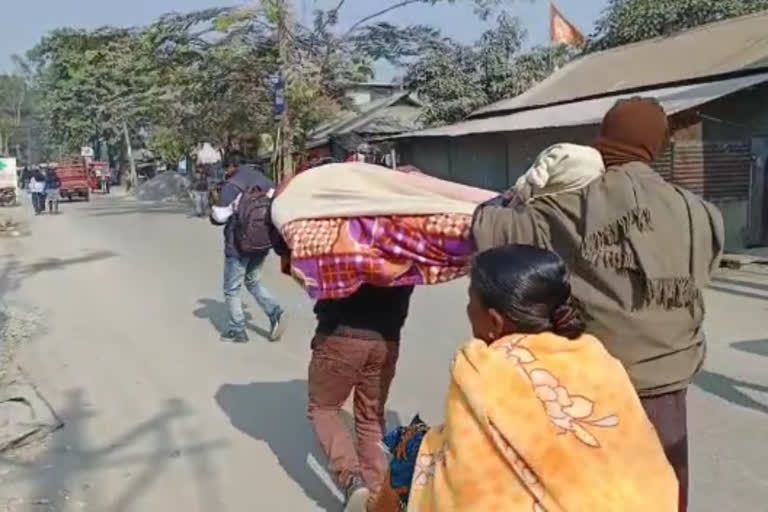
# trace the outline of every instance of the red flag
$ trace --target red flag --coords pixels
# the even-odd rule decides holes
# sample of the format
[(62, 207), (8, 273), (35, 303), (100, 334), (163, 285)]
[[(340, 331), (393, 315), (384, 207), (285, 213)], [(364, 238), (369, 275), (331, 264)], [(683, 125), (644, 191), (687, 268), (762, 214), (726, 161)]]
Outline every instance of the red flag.
[(585, 36), (576, 26), (566, 19), (553, 3), (551, 4), (550, 29), (551, 42), (555, 44), (565, 44), (575, 46), (581, 46), (585, 41)]

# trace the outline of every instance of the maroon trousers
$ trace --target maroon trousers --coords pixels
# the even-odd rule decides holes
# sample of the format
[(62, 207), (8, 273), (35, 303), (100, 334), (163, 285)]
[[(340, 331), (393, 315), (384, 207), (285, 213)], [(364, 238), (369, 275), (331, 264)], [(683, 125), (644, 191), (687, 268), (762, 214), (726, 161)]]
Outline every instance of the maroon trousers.
[(662, 395), (655, 397), (641, 398), (641, 401), (650, 420), (656, 429), (667, 457), (675, 472), (680, 486), (680, 501), (679, 512), (687, 512), (689, 478), (688, 471), (688, 447), (686, 390)]
[[(384, 436), (385, 406), (399, 353), (399, 343), (380, 340), (370, 340), (337, 336), (317, 336), (313, 342), (313, 350), (308, 377), (309, 399), (308, 415), (320, 444), (329, 459), (338, 483), (345, 488), (351, 476), (359, 474), (371, 489), (376, 489), (386, 476), (387, 460), (380, 446)], [(354, 392), (354, 413), (357, 447), (340, 415), (341, 407)]]

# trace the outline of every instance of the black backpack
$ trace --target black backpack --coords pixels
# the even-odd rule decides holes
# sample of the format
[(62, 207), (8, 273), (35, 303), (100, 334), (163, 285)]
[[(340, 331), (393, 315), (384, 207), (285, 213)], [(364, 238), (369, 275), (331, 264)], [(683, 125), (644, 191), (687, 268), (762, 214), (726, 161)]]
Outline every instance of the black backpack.
[(272, 246), (268, 225), (271, 200), (263, 189), (257, 186), (253, 186), (244, 190), (241, 195), (236, 214), (235, 237), (235, 242), (239, 251), (244, 254), (252, 254), (269, 250)]

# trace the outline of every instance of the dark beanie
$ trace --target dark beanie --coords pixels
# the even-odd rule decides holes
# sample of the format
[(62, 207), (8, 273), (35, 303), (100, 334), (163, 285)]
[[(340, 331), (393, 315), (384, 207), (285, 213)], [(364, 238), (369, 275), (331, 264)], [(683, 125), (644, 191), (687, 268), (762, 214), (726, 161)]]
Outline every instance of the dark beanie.
[(603, 156), (606, 167), (611, 167), (634, 161), (649, 163), (655, 160), (664, 147), (669, 137), (669, 123), (663, 107), (653, 98), (646, 98), (636, 97), (617, 102), (608, 112), (603, 119), (599, 138), (593, 143), (594, 147), (600, 151)]

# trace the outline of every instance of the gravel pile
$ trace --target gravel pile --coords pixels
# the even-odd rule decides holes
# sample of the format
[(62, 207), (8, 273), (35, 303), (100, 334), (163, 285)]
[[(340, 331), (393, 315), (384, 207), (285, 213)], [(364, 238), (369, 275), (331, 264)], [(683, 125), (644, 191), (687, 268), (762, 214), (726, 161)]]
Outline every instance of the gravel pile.
[(4, 454), (43, 439), (64, 425), (45, 400), (14, 363), (14, 353), (20, 344), (40, 333), (41, 329), (41, 315), (35, 309), (0, 306), (0, 454)]
[(32, 308), (13, 306), (0, 306), (0, 388), (7, 382), (8, 375), (13, 373), (13, 360), (16, 349), (22, 343), (38, 334), (41, 329), (41, 316), (39, 312)]
[(137, 195), (139, 200), (145, 201), (178, 202), (186, 202), (190, 201), (189, 191), (190, 189), (190, 183), (187, 178), (175, 172), (168, 171), (159, 174), (155, 177), (140, 186)]

